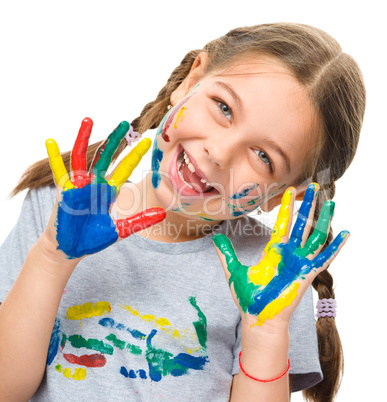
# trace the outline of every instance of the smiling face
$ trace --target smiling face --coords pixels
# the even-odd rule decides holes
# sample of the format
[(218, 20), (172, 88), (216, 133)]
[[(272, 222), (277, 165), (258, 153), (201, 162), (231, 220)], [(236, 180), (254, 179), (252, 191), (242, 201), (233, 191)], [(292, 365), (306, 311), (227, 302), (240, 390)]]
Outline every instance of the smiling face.
[(286, 67), (271, 58), (259, 56), (222, 71), (214, 71), (204, 75), (200, 74), (200, 68), (204, 69), (203, 63), (191, 70), (191, 77), (178, 88), (174, 107), (170, 110), (161, 123), (155, 139), (152, 161), (152, 178), (153, 192), (160, 206), (190, 218), (216, 221), (234, 218), (252, 211), (261, 205), (271, 209), (277, 202), (286, 186), (293, 185), (305, 166), (315, 140), (316, 124), (316, 112), (308, 97), (307, 90), (294, 78)]

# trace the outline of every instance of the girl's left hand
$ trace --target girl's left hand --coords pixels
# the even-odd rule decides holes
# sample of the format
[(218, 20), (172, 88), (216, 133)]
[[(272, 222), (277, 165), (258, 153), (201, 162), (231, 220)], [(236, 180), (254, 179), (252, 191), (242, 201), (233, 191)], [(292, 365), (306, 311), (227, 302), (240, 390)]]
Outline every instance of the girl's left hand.
[[(309, 238), (315, 206), (315, 197), (319, 187), (313, 182), (307, 189), (295, 224), (289, 239), (295, 195), (295, 188), (288, 188), (283, 195), (278, 217), (270, 240), (265, 248), (260, 261), (257, 265), (248, 267), (239, 262), (231, 242), (225, 235), (216, 234), (213, 238), (228, 281), (236, 304), (240, 308), (243, 322), (249, 326), (257, 325), (262, 326), (268, 319), (272, 326), (282, 329), (287, 328), (292, 314), (308, 287), (319, 273), (327, 268), (333, 260), (349, 236), (349, 232), (342, 231), (323, 252), (321, 250), (326, 241), (334, 208), (334, 201), (326, 201), (323, 206), (316, 227)], [(273, 320), (274, 315), (278, 318)]]

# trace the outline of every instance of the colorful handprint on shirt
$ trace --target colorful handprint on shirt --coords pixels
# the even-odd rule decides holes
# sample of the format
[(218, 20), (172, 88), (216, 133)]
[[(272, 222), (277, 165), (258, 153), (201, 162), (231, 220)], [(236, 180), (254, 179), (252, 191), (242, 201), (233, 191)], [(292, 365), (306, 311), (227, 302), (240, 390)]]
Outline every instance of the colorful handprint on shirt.
[[(196, 310), (197, 318), (189, 328), (176, 328), (166, 317), (157, 317), (151, 314), (142, 314), (128, 305), (118, 306), (129, 314), (128, 319), (138, 323), (143, 322), (153, 327), (148, 334), (115, 320), (111, 316), (112, 306), (108, 301), (102, 301), (68, 307), (64, 320), (80, 321), (79, 333), (67, 335), (64, 330), (60, 320), (56, 319), (49, 346), (47, 360), (47, 366), (53, 365), (54, 369), (69, 379), (78, 380), (85, 380), (89, 368), (104, 368), (110, 360), (110, 365), (117, 364), (115, 373), (131, 379), (139, 378), (159, 382), (166, 376), (180, 377), (189, 373), (193, 370), (204, 370), (206, 365), (209, 361), (207, 354), (207, 318), (200, 308), (195, 297), (191, 296), (189, 300), (190, 305)], [(100, 338), (86, 338), (81, 335), (82, 320), (90, 320), (97, 325), (94, 332), (99, 334)], [(159, 346), (164, 342), (168, 345), (182, 350), (175, 354)], [(157, 347), (152, 343), (158, 332), (166, 334), (166, 338), (160, 337)], [(129, 355), (123, 361), (117, 356), (117, 362), (110, 356), (119, 355), (126, 351)], [(118, 366), (124, 361), (133, 367)], [(106, 331), (106, 336), (101, 336), (101, 327)], [(130, 358), (129, 354), (140, 359)], [(143, 369), (137, 366), (142, 363)]]
[(128, 122), (121, 122), (98, 149), (89, 170), (87, 170), (86, 152), (93, 123), (91, 119), (84, 118), (71, 154), (71, 179), (69, 176), (64, 165), (57, 143), (52, 139), (46, 140), (46, 145), (51, 167), (56, 184), (62, 189), (62, 198), (59, 202), (56, 225), (58, 248), (70, 258), (78, 258), (101, 251), (121, 238), (125, 238), (134, 233), (161, 221), (165, 218), (165, 211), (161, 208), (150, 208), (125, 219), (113, 220), (109, 214), (111, 206), (114, 202), (121, 188), (150, 147), (151, 143), (150, 139), (145, 138), (124, 158), (108, 181), (104, 178), (113, 156), (121, 141), (125, 136), (130, 126)]
[(296, 297), (300, 282), (312, 271), (316, 271), (327, 266), (335, 256), (349, 234), (347, 231), (342, 231), (324, 251), (319, 253), (326, 240), (335, 205), (331, 200), (324, 203), (315, 229), (304, 245), (307, 223), (313, 213), (313, 202), (318, 186), (312, 183), (307, 189), (298, 216), (290, 237), (288, 241), (286, 240), (291, 222), (291, 212), (293, 188), (288, 189), (284, 194), (276, 223), (270, 240), (266, 246), (261, 261), (255, 266), (247, 266), (240, 263), (230, 241), (225, 235), (217, 234), (212, 239), (220, 252), (225, 257), (226, 269), (229, 275), (229, 286), (233, 285), (234, 292), (242, 312), (257, 316), (257, 324), (262, 325), (267, 319), (271, 319), (292, 303)]

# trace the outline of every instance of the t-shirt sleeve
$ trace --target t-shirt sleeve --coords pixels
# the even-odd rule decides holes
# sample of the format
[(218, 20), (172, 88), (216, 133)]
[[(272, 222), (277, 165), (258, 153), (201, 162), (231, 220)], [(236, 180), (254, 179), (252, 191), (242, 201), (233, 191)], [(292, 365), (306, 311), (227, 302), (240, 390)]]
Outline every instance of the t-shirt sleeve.
[[(313, 297), (311, 286), (310, 286), (292, 316), (289, 327), (290, 337), (289, 356), (291, 367), (289, 372), (292, 376), (292, 392), (299, 391), (313, 386), (323, 379), (319, 359), (316, 328), (314, 316)], [(233, 349), (234, 359), (232, 371), (232, 375), (239, 373), (239, 353), (241, 349), (241, 322), (238, 323), (237, 330), (237, 338)]]
[(0, 248), (0, 302), (2, 302), (13, 285), (23, 265), (30, 248), (36, 243), (46, 226), (55, 201), (55, 186), (29, 191), (24, 200), (20, 214), (16, 224), (3, 243)]

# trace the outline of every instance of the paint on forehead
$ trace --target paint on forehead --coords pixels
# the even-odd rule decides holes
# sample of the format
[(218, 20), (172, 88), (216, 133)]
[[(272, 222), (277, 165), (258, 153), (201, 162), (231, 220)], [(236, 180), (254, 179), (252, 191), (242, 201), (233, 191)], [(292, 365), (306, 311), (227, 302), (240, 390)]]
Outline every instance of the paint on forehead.
[(167, 142), (171, 141), (170, 140), (168, 134), (167, 136), (167, 132), (173, 121), (177, 113), (180, 112), (180, 108), (197, 92), (191, 92), (186, 96), (176, 105), (172, 108), (165, 118), (166, 118), (165, 122), (164, 124), (160, 124), (161, 130), (161, 135), (163, 139)]
[(233, 199), (240, 199), (246, 197), (250, 192), (259, 187), (259, 183), (254, 183), (253, 185), (248, 187), (240, 192), (237, 192), (230, 197), (228, 198)]
[(163, 158), (163, 152), (158, 148), (157, 141), (154, 141), (152, 156), (151, 166), (152, 172), (152, 184), (154, 188), (158, 188), (159, 185), (161, 180), (160, 171), (159, 173), (160, 163)]

